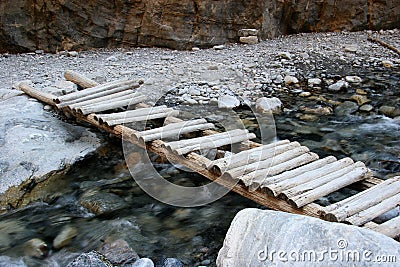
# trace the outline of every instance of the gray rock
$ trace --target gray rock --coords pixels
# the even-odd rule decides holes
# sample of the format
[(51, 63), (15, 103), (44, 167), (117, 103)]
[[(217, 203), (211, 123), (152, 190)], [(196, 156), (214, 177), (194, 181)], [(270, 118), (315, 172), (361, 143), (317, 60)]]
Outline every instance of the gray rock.
[(352, 96), (351, 95), (350, 100), (356, 101), (359, 106), (361, 106), (372, 101), (369, 99), (364, 95), (359, 95), (357, 94)]
[(53, 246), (55, 249), (59, 249), (67, 245), (71, 242), (73, 238), (77, 236), (78, 231), (75, 227), (67, 226), (62, 229), (62, 230), (56, 237), (53, 241)]
[(216, 45), (212, 47), (214, 48), (213, 49), (217, 50), (221, 50), (225, 49), (225, 45)]
[(0, 266), (9, 267), (27, 267), (27, 266), (22, 259), (23, 258), (15, 259), (11, 258), (7, 256), (0, 256)]
[(260, 32), (256, 29), (240, 29), (238, 32), (238, 36), (240, 37), (257, 36), (259, 33)]
[(240, 37), (240, 39), (239, 39), (241, 43), (246, 44), (253, 45), (258, 43), (259, 41), (257, 36), (249, 36), (245, 37)]
[(344, 47), (344, 51), (346, 52), (350, 52), (354, 53), (358, 51), (359, 48), (358, 45), (354, 44), (350, 45), (348, 45)]
[(359, 109), (360, 111), (369, 112), (373, 110), (375, 108), (371, 105), (369, 104), (366, 104), (362, 105)]
[(362, 266), (377, 266), (373, 259), (377, 255), (400, 255), (400, 245), (392, 239), (376, 232), (366, 229), (338, 223), (325, 222), (316, 218), (274, 211), (254, 209), (246, 209), (239, 212), (234, 219), (225, 238), (223, 246), (218, 255), (217, 262), (217, 267), (256, 266), (347, 266), (353, 265)]
[(266, 113), (270, 112), (274, 113), (278, 113), (281, 111), (282, 107), (282, 103), (280, 99), (275, 97), (271, 98), (262, 97), (258, 99), (257, 98), (255, 105), (257, 111), (262, 113)]
[(309, 79), (308, 80), (308, 85), (312, 86), (316, 85), (320, 85), (322, 82), (322, 80), (318, 78), (311, 78)]
[(292, 59), (292, 55), (288, 52), (280, 52), (279, 51), (278, 56), (285, 59), (290, 60)]
[(240, 105), (240, 101), (234, 96), (228, 95), (223, 95), (218, 98), (218, 107), (221, 108), (231, 109), (239, 106)]
[(124, 265), (124, 267), (154, 267), (154, 264), (152, 260), (148, 258), (143, 258), (139, 259), (133, 263), (131, 264)]
[(362, 79), (360, 77), (356, 76), (346, 76), (345, 79), (347, 82), (352, 83), (361, 83), (362, 81)]
[(84, 253), (79, 256), (74, 260), (67, 265), (67, 267), (113, 267), (113, 266), (104, 256), (99, 253), (95, 251), (92, 251), (88, 253)]
[(102, 192), (93, 192), (89, 191), (82, 195), (79, 201), (80, 204), (91, 212), (97, 215), (108, 213), (116, 210), (121, 209), (126, 207), (126, 202), (118, 196), (112, 193)]
[(132, 263), (139, 259), (139, 257), (137, 253), (133, 250), (125, 240), (119, 239), (110, 243), (106, 243), (100, 248), (99, 252), (106, 257), (108, 261), (109, 261), (114, 265), (124, 265), (130, 263)]
[(388, 117), (394, 118), (395, 117), (400, 115), (400, 109), (395, 108), (397, 107), (382, 105), (379, 109), (379, 113), (380, 113)]
[(156, 263), (156, 267), (182, 267), (184, 266), (182, 262), (179, 260), (175, 258), (165, 258)]
[[(3, 169), (0, 173), (0, 194), (5, 192), (10, 186), (17, 186), (30, 179), (39, 181), (49, 173), (55, 171), (60, 171), (96, 150), (100, 145), (100, 141), (95, 134), (83, 127), (75, 126), (60, 120), (50, 113), (43, 110), (43, 105), (35, 100), (29, 99), (25, 96), (17, 96), (8, 98), (4, 101), (4, 95), (0, 101), (1, 108), (0, 111), (0, 162), (6, 163), (8, 167)], [(15, 90), (7, 90), (11, 93)]]
[(43, 258), (47, 255), (48, 251), (47, 244), (42, 240), (38, 238), (35, 238), (25, 242), (23, 247), (25, 255), (37, 258)]
[(355, 103), (350, 101), (346, 101), (342, 103), (335, 108), (335, 114), (338, 116), (342, 116), (349, 115), (357, 111), (358, 109), (358, 105)]
[(348, 83), (345, 81), (339, 80), (341, 81), (339, 81), (335, 83), (330, 85), (328, 88), (330, 91), (338, 91), (342, 89), (342, 88), (346, 88), (348, 87)]
[(76, 57), (80, 54), (76, 51), (69, 51), (68, 50), (67, 55), (72, 57)]
[(286, 76), (285, 76), (284, 80), (285, 84), (289, 85), (294, 84), (296, 84), (300, 81), (297, 78), (293, 76), (288, 75)]

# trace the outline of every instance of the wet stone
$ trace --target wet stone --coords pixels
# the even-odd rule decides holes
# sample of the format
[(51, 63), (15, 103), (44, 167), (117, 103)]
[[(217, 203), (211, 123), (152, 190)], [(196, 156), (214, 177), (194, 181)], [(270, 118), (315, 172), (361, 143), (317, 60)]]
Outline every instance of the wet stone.
[(384, 105), (379, 108), (379, 113), (383, 114), (384, 115), (392, 118), (400, 115), (400, 109), (396, 109), (396, 107), (390, 106), (388, 106)]
[(99, 251), (102, 254), (113, 264), (116, 265), (121, 265), (125, 264), (132, 263), (139, 259), (139, 257), (137, 253), (133, 250), (125, 240), (119, 239), (115, 241), (112, 241), (114, 242), (104, 244)]
[(121, 209), (126, 207), (127, 205), (120, 197), (112, 193), (102, 192), (86, 192), (79, 200), (80, 204), (91, 212), (97, 215), (108, 213)]
[(53, 242), (53, 246), (55, 249), (59, 249), (67, 245), (71, 242), (73, 238), (77, 236), (78, 231), (75, 227), (67, 226), (66, 227), (62, 229), (62, 230), (56, 237)]
[(369, 99), (368, 99), (365, 95), (354, 95), (350, 97), (350, 100), (356, 101), (359, 106), (361, 106), (372, 101)]
[(179, 260), (175, 258), (165, 258), (156, 263), (156, 267), (182, 267), (184, 266), (182, 262)]
[(95, 251), (92, 251), (88, 253), (84, 253), (77, 257), (77, 258), (67, 265), (67, 267), (113, 267), (113, 266), (104, 256), (99, 253)]
[(360, 111), (369, 112), (373, 110), (374, 108), (373, 106), (369, 104), (364, 104), (366, 105), (362, 105), (359, 109)]
[(342, 116), (349, 115), (357, 111), (358, 109), (358, 105), (355, 103), (350, 101), (346, 101), (336, 107), (335, 110), (335, 114), (338, 116)]
[(43, 258), (47, 256), (48, 250), (47, 245), (43, 240), (36, 238), (35, 238), (28, 241), (24, 244), (24, 251), (25, 255), (37, 258)]

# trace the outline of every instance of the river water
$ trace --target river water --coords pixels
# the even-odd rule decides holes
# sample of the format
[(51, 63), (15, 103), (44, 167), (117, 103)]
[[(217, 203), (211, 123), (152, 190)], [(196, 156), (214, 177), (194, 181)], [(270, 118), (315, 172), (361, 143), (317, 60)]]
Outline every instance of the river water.
[[(127, 241), (141, 257), (148, 257), (156, 261), (164, 257), (174, 257), (179, 259), (187, 266), (215, 266), (215, 260), (231, 221), (237, 212), (243, 208), (260, 206), (231, 192), (218, 201), (205, 206), (194, 208), (179, 208), (166, 205), (148, 196), (139, 188), (130, 175), (125, 163), (120, 141), (110, 138), (97, 154), (85, 159), (65, 175), (58, 178), (39, 194), (42, 201), (33, 203), (29, 206), (0, 216), (0, 254), (15, 257), (24, 257), (24, 243), (33, 238), (39, 238), (48, 244), (49, 254), (44, 260), (25, 257), (25, 262), (30, 266), (64, 266), (81, 252), (99, 248), (104, 242), (121, 238)], [(276, 126), (276, 134), (279, 139), (296, 140), (309, 147), (321, 156), (334, 155), (340, 158), (349, 156), (356, 160), (362, 160), (372, 169), (377, 177), (386, 178), (400, 172), (400, 118), (390, 118), (375, 111), (383, 104), (399, 107), (399, 74), (378, 73), (373, 75), (363, 75), (368, 79), (360, 87), (367, 95), (374, 110), (370, 112), (337, 112), (337, 103), (330, 105), (333, 100), (343, 104), (355, 92), (348, 92), (340, 94), (323, 93), (316, 89), (309, 90), (316, 98), (300, 96), (305, 89), (301, 87), (278, 95), (285, 104), (285, 109), (283, 113), (274, 117)], [(187, 173), (154, 157), (155, 167), (165, 178), (182, 185), (192, 186), (205, 183), (205, 178), (193, 173)], [(52, 247), (53, 240), (66, 225), (77, 229), (77, 236), (64, 248), (57, 250)], [(257, 133), (257, 122), (249, 109), (238, 109), (238, 113), (249, 130)], [(303, 117), (305, 108), (314, 108), (318, 106), (333, 108), (331, 114)], [(339, 200), (332, 196), (325, 201), (332, 202)], [(213, 107), (215, 116), (219, 116), (217, 109)], [(265, 94), (270, 95), (266, 89)]]

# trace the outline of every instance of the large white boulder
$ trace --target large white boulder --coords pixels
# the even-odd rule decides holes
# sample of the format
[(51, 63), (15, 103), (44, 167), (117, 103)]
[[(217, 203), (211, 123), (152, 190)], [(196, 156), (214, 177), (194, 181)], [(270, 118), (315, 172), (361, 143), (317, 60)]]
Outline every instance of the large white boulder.
[[(397, 266), (400, 255), (400, 244), (392, 239), (376, 232), (358, 227), (343, 224), (327, 222), (315, 218), (274, 211), (254, 209), (244, 209), (237, 214), (232, 223), (225, 238), (223, 246), (218, 255), (217, 266), (222, 267), (265, 266), (376, 266), (379, 261), (386, 260), (387, 266)], [(388, 263), (395, 260), (398, 262)]]

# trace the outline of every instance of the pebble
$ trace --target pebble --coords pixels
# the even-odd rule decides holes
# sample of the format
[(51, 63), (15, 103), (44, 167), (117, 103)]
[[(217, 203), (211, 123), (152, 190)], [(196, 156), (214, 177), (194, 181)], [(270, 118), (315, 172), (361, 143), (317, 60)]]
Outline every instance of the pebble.
[(350, 100), (356, 101), (359, 106), (361, 106), (369, 102), (371, 102), (370, 98), (369, 100), (365, 95), (359, 95), (355, 94), (357, 95), (352, 95), (350, 98)]
[(109, 243), (106, 243), (100, 248), (99, 252), (104, 255), (107, 259), (109, 261), (114, 265), (124, 265), (130, 263), (132, 263), (139, 259), (139, 257), (137, 253), (132, 249), (126, 241), (122, 239), (119, 239)]
[(225, 49), (225, 45), (216, 45), (212, 47), (214, 48), (213, 49), (217, 50), (221, 50)]
[(259, 33), (260, 32), (256, 29), (242, 29), (238, 30), (238, 36), (240, 37), (257, 36)]
[(42, 240), (38, 238), (34, 238), (26, 242), (23, 247), (25, 255), (37, 258), (43, 258), (47, 256), (48, 248), (47, 249), (47, 244)]
[(369, 112), (373, 110), (374, 108), (373, 106), (369, 104), (364, 104), (366, 105), (362, 105), (359, 109), (360, 111)]
[(311, 93), (309, 92), (303, 92), (298, 95), (301, 97), (307, 97), (311, 96)]
[(142, 258), (140, 259), (139, 259), (132, 264), (122, 265), (125, 267), (154, 267), (154, 264), (152, 260), (148, 258)]
[(379, 113), (380, 113), (388, 117), (394, 118), (395, 117), (400, 115), (400, 110), (398, 109), (395, 108), (397, 107), (382, 105), (379, 109)]
[(289, 76), (285, 76), (284, 81), (286, 85), (297, 84), (299, 81), (296, 77), (288, 75)]
[(346, 101), (336, 107), (335, 110), (335, 114), (338, 116), (343, 116), (351, 114), (357, 111), (358, 109), (358, 105), (355, 103), (350, 101)]
[(42, 50), (35, 50), (35, 53), (38, 54), (42, 54), (45, 52)]
[(175, 258), (165, 258), (156, 263), (156, 267), (182, 267), (184, 266), (182, 262), (179, 260)]
[(352, 83), (361, 83), (362, 81), (362, 79), (360, 77), (356, 76), (346, 76), (345, 79), (347, 82)]
[(62, 229), (62, 230), (56, 237), (53, 241), (53, 246), (55, 249), (59, 249), (63, 247), (68, 245), (72, 240), (73, 238), (77, 236), (78, 231), (75, 227), (67, 226), (66, 227)]
[(320, 85), (322, 82), (322, 80), (318, 78), (311, 78), (309, 79), (308, 80), (308, 85), (312, 86), (316, 85)]
[(69, 51), (68, 50), (67, 55), (73, 57), (77, 57), (79, 55), (77, 51)]
[(292, 59), (292, 55), (288, 52), (280, 52), (279, 51), (278, 56), (285, 59), (290, 60)]
[(193, 46), (192, 51), (200, 51), (200, 48), (196, 47), (194, 47)]
[(356, 46), (355, 44), (353, 45), (348, 45), (344, 47), (344, 51), (346, 52), (350, 52), (354, 53), (357, 52), (359, 48), (357, 44)]
[(240, 101), (234, 96), (228, 95), (223, 95), (218, 98), (218, 108), (220, 108), (231, 109), (239, 106), (240, 105)]
[(344, 81), (341, 80), (335, 83), (330, 85), (328, 88), (330, 91), (338, 91), (342, 89), (342, 88), (346, 88), (348, 87), (348, 83)]
[(280, 99), (275, 97), (270, 98), (262, 97), (258, 99), (257, 99), (255, 103), (256, 110), (259, 112), (264, 113), (270, 113), (268, 112), (276, 113), (280, 113), (282, 109), (282, 103)]

